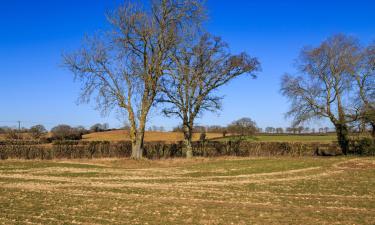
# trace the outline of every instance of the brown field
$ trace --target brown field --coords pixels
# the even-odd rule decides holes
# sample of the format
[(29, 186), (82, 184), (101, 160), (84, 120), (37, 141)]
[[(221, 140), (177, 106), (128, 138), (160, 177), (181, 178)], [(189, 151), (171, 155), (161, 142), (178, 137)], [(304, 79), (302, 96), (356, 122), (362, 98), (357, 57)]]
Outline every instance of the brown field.
[(307, 157), (297, 158), (279, 157), (257, 158), (199, 158), (188, 160), (178, 159), (153, 161), (147, 160), (136, 161), (125, 159), (75, 160), (53, 161), (10, 160), (0, 161), (0, 224), (157, 224), (302, 224), (306, 225), (327, 224), (375, 224), (375, 159), (343, 157), (321, 158)]
[[(102, 132), (97, 133), (93, 133), (86, 135), (83, 136), (83, 140), (88, 141), (126, 141), (130, 140), (128, 131), (122, 130), (116, 130), (112, 131)], [(151, 132), (147, 131), (145, 135), (145, 141), (148, 142), (158, 141), (171, 142), (182, 141), (183, 139), (183, 134), (178, 132)], [(219, 138), (222, 137), (222, 133), (207, 133), (206, 136), (207, 139)], [(201, 134), (197, 133), (193, 136), (193, 141), (199, 140), (200, 135)]]

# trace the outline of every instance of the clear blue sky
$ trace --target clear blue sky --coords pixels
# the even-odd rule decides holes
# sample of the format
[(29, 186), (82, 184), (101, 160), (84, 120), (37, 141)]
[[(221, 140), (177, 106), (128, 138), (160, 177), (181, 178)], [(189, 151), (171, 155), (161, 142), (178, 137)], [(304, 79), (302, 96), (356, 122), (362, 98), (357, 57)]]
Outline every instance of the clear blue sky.
[[(225, 125), (240, 117), (252, 117), (261, 127), (272, 126), (289, 126), (289, 121), (284, 119), (284, 114), (288, 108), (287, 100), (279, 94), (280, 77), (286, 72), (294, 72), (293, 63), (302, 47), (308, 45), (316, 45), (329, 36), (336, 33), (343, 33), (356, 36), (365, 44), (375, 39), (375, 2), (358, 0), (354, 1), (290, 1), (208, 0), (209, 20), (207, 28), (211, 33), (221, 36), (229, 43), (234, 53), (244, 51), (259, 58), (263, 69), (256, 80), (245, 77), (236, 80), (220, 90), (219, 94), (224, 95), (223, 110), (216, 114), (206, 113), (197, 123), (211, 125), (216, 124)], [(0, 83), (0, 125), (16, 125), (5, 121), (26, 121), (23, 125), (27, 127), (36, 123), (42, 123), (49, 127), (62, 123), (88, 126), (97, 122), (108, 122), (113, 128), (121, 125), (120, 121), (114, 114), (103, 118), (93, 105), (77, 105), (76, 101), (79, 91), (79, 83), (74, 83), (72, 75), (61, 67), (61, 52), (79, 48), (82, 37), (106, 26), (104, 13), (117, 5), (118, 0), (81, 0), (29, 1), (14, 0), (12, 1), (3, 1), (0, 6)], [(156, 125), (171, 128), (180, 122), (175, 119), (166, 119), (156, 112), (151, 113), (149, 125)]]

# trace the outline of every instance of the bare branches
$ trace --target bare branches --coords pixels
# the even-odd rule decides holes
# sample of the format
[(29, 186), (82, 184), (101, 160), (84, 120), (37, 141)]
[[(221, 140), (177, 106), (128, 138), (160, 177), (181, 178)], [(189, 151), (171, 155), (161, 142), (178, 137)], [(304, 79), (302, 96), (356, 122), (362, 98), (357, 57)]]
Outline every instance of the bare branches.
[(370, 102), (374, 102), (374, 98), (371, 98), (374, 88), (374, 62), (375, 54), (371, 46), (366, 49), (362, 48), (355, 39), (341, 35), (337, 35), (328, 39), (316, 48), (307, 48), (302, 51), (299, 62), (299, 68), (302, 75), (297, 77), (285, 75), (282, 80), (281, 93), (291, 101), (291, 108), (287, 115), (293, 117), (295, 125), (314, 118), (326, 117), (333, 123), (336, 128), (339, 143), (344, 154), (349, 150), (348, 125), (361, 119), (367, 118), (367, 112), (373, 112)]
[(80, 51), (64, 56), (64, 65), (75, 74), (76, 79), (82, 82), (82, 90), (81, 99), (86, 103), (92, 96), (96, 97), (98, 107), (105, 113), (114, 108), (127, 111), (130, 125), (130, 136), (133, 143), (133, 149), (137, 149), (135, 158), (141, 157), (142, 152), (144, 131), (148, 113), (155, 102), (155, 98), (160, 90), (160, 81), (173, 64), (172, 56), (177, 46), (182, 44), (190, 34), (185, 33), (188, 25), (193, 28), (199, 27), (203, 14), (201, 2), (197, 0), (153, 0), (149, 10), (139, 4), (135, 4), (129, 1), (107, 16), (109, 22), (112, 26), (111, 30), (106, 32), (99, 37), (89, 38)]
[(355, 71), (360, 59), (360, 47), (355, 39), (341, 35), (337, 35), (328, 39), (316, 48), (305, 48), (302, 52), (299, 61), (299, 67), (302, 76), (295, 78), (288, 76), (283, 77), (281, 90), (282, 94), (290, 99), (292, 103), (291, 109), (288, 115), (293, 116), (296, 124), (314, 118), (327, 117), (334, 123), (341, 121), (344, 123), (350, 122), (347, 115), (355, 111), (350, 102), (348, 96), (352, 89), (352, 80), (350, 74)]
[(164, 94), (159, 101), (167, 104), (163, 111), (168, 116), (178, 116), (183, 122), (186, 145), (191, 146), (191, 135), (195, 118), (205, 111), (218, 111), (221, 107), (221, 101), (222, 97), (215, 95), (215, 91), (235, 78), (243, 74), (247, 74), (255, 78), (254, 72), (260, 69), (260, 65), (256, 58), (253, 58), (244, 53), (237, 55), (230, 54), (228, 45), (219, 38), (204, 33), (197, 42), (186, 45), (179, 45), (179, 48), (174, 52), (172, 69), (168, 71), (168, 76), (164, 77), (161, 88)]

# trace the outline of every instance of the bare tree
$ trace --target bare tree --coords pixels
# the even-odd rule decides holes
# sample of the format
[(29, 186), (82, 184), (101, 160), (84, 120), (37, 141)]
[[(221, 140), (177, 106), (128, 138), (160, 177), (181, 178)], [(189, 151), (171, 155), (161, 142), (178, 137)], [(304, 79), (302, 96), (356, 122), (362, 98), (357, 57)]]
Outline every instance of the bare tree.
[(357, 92), (355, 102), (357, 107), (361, 108), (361, 123), (370, 125), (372, 129), (372, 135), (375, 139), (375, 44), (373, 44), (362, 50), (357, 68), (351, 72), (354, 79), (356, 86)]
[(277, 130), (273, 127), (266, 127), (265, 130), (266, 133), (273, 133)]
[(233, 79), (243, 74), (247, 73), (254, 77), (253, 72), (259, 69), (259, 62), (245, 53), (234, 55), (230, 54), (228, 45), (219, 38), (204, 33), (199, 39), (197, 44), (192, 44), (193, 47), (187, 46), (181, 46), (175, 54), (174, 62), (175, 68), (169, 72), (169, 76), (167, 76), (163, 83), (163, 90), (164, 96), (161, 100), (161, 102), (167, 103), (167, 107), (162, 111), (168, 116), (175, 116), (181, 119), (183, 128), (185, 148), (187, 157), (192, 157), (192, 132), (194, 125), (194, 120), (205, 111), (215, 111), (221, 108), (221, 98), (213, 93), (220, 87), (226, 84)]
[(74, 128), (70, 127), (72, 126), (62, 124), (52, 128), (51, 131), (51, 137), (56, 140), (80, 140), (82, 139), (82, 135), (81, 130)]
[(36, 126), (32, 126), (29, 130), (30, 134), (34, 139), (38, 139), (40, 138), (47, 133), (47, 132), (46, 128), (42, 125), (34, 125)]
[(258, 128), (257, 127), (256, 122), (249, 118), (245, 118), (242, 118), (231, 123), (227, 128), (229, 132), (233, 134), (237, 134), (241, 136), (241, 137), (245, 136), (249, 136), (253, 135), (257, 132)]
[(282, 79), (282, 85), (281, 90), (282, 94), (291, 100), (291, 110), (286, 114), (294, 117), (294, 122), (296, 125), (310, 119), (317, 118), (328, 118), (335, 126), (339, 144), (343, 153), (346, 155), (349, 149), (348, 124), (358, 119), (358, 113), (351, 105), (351, 103), (346, 96), (351, 93), (351, 81), (350, 74), (355, 68), (358, 62), (359, 47), (355, 39), (341, 35), (337, 35), (328, 39), (315, 48), (305, 48), (300, 55), (298, 68), (300, 69), (301, 75), (296, 77), (289, 75), (285, 75)]
[(277, 129), (276, 127), (276, 133), (280, 134), (284, 133), (284, 129), (282, 127), (278, 127)]
[(81, 99), (85, 102), (89, 101), (92, 96), (96, 96), (97, 106), (105, 113), (115, 108), (126, 113), (130, 126), (130, 137), (132, 144), (132, 157), (138, 159), (143, 157), (143, 145), (145, 129), (148, 114), (159, 91), (160, 80), (167, 70), (171, 70), (171, 56), (176, 46), (186, 38), (185, 31), (200, 24), (202, 17), (202, 6), (199, 0), (153, 0), (149, 10), (138, 4), (127, 2), (108, 16), (112, 29), (104, 34), (88, 38), (87, 42), (80, 50), (75, 53), (64, 56), (64, 63), (83, 84)]

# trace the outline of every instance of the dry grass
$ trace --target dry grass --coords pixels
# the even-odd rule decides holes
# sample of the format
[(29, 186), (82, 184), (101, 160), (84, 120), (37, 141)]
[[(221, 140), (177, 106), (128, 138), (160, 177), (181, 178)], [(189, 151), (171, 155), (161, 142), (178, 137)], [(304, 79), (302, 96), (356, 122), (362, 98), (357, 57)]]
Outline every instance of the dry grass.
[[(113, 130), (115, 131), (101, 132), (97, 133), (93, 133), (86, 135), (84, 135), (83, 139), (87, 141), (128, 141), (129, 139), (129, 135), (128, 131), (122, 130)], [(153, 132), (147, 131), (145, 134), (145, 141), (147, 142), (162, 141), (169, 142), (173, 142), (182, 141), (183, 139), (183, 134), (178, 132)], [(216, 133), (208, 133), (206, 136), (207, 139), (222, 137), (222, 134)], [(193, 140), (199, 140), (200, 134), (196, 133), (193, 137)]]
[(0, 161), (0, 224), (315, 224), (375, 224), (375, 158), (337, 158), (218, 158), (214, 159), (200, 158), (189, 160), (184, 159), (152, 161), (134, 161), (126, 159), (77, 160), (73, 161)]

